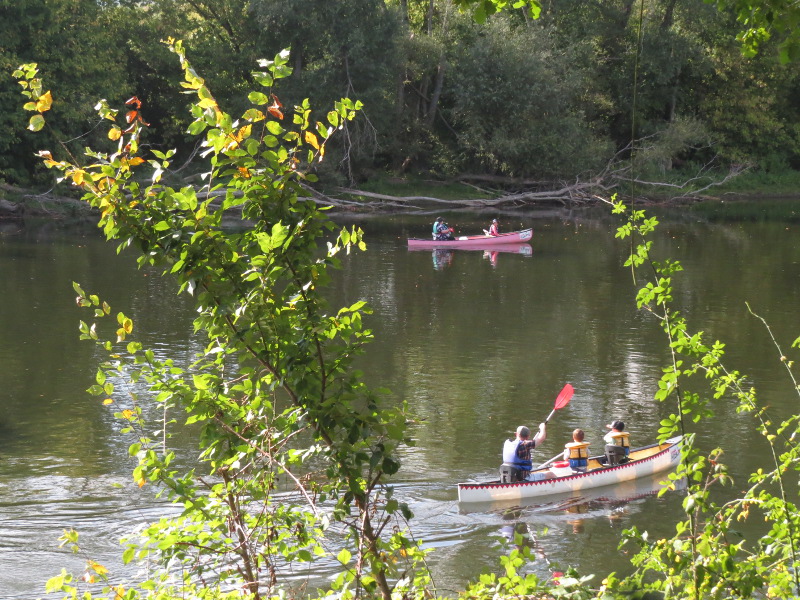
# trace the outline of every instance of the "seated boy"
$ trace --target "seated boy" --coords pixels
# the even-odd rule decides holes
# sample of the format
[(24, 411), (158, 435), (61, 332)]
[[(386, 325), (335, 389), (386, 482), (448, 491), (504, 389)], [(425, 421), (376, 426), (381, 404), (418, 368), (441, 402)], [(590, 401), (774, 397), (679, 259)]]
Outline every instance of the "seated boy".
[(564, 455), (564, 460), (568, 460), (571, 468), (575, 471), (582, 472), (586, 472), (588, 465), (589, 452), (588, 451), (589, 443), (584, 441), (585, 435), (583, 429), (575, 429), (573, 432), (573, 441), (565, 445)]

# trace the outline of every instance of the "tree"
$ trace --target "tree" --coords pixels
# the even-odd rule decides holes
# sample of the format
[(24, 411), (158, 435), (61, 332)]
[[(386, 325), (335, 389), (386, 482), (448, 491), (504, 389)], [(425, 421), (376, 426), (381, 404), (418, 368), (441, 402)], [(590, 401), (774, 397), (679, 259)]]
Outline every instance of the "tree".
[[(122, 58), (122, 48), (114, 43), (116, 31), (101, 3), (94, 0), (54, 0), (50, 2), (21, 0), (0, 2), (0, 68), (8, 74), (20, 63), (36, 61), (65, 100), (54, 107), (57, 127), (46, 143), (52, 148), (57, 139), (70, 144), (74, 150), (99, 139), (95, 132), (91, 131), (90, 118), (93, 102), (99, 96), (119, 103), (130, 95), (131, 89)], [(14, 181), (27, 183), (39, 161), (33, 157), (43, 141), (24, 132), (24, 112), (19, 109), (17, 83), (7, 77), (0, 80), (0, 175)], [(79, 139), (69, 133), (77, 131), (84, 132)]]
[(614, 150), (602, 136), (597, 136), (585, 119), (583, 94), (592, 84), (588, 73), (581, 66), (585, 46), (577, 43), (567, 51), (558, 50), (552, 29), (539, 27), (515, 27), (506, 20), (495, 19), (477, 30), (462, 34), (456, 51), (451, 51), (448, 85), (443, 95), (442, 109), (447, 119), (459, 132), (457, 150), (467, 156), (462, 168), (551, 181), (570, 180), (583, 173), (599, 171), (613, 156)]
[(314, 105), (326, 105), (342, 95), (360, 98), (364, 106), (361, 120), (349, 124), (330, 150), (334, 153), (330, 165), (341, 167), (349, 183), (363, 178), (376, 161), (376, 155), (383, 157), (391, 151), (395, 109), (393, 93), (404, 59), (400, 34), (404, 29), (400, 14), (381, 0), (348, 0), (344, 2), (327, 2), (323, 0), (291, 0), (283, 3), (270, 0), (253, 0), (252, 10), (263, 31), (271, 33), (269, 51), (274, 52), (284, 47), (290, 48), (294, 75), (286, 83), (286, 95), (298, 102), (307, 96)]
[(736, 39), (742, 43), (744, 53), (748, 56), (754, 56), (768, 40), (777, 34), (778, 42), (777, 46), (781, 61), (785, 63), (800, 60), (800, 32), (797, 27), (800, 22), (800, 10), (796, 3), (784, 0), (717, 0), (716, 4), (720, 10), (732, 12), (743, 27)]
[[(142, 249), (141, 264), (161, 265), (197, 303), (196, 328), (208, 335), (208, 344), (194, 365), (186, 370), (131, 341), (133, 323), (121, 312), (105, 333), (112, 308), (76, 284), (79, 304), (91, 310), (101, 325), (82, 323), (81, 334), (109, 353), (91, 391), (112, 405), (121, 378), (149, 384), (148, 398), (131, 392), (119, 414), (140, 437), (129, 450), (140, 461), (133, 474), (139, 485), (158, 484), (182, 509), (180, 516), (154, 524), (124, 553), (128, 559), (153, 557), (163, 566), (141, 589), (162, 598), (253, 598), (290, 593), (281, 583), (282, 565), (331, 552), (322, 536), (330, 520), (347, 533), (336, 555), (344, 568), (331, 593), (341, 597), (423, 598), (435, 593), (419, 560), (424, 554), (394, 519), (410, 515), (380, 483), (399, 468), (394, 453), (404, 439), (404, 411), (382, 407), (379, 395), (365, 388), (351, 362), (371, 335), (362, 325), (362, 302), (329, 314), (320, 292), (339, 253), (364, 245), (360, 229), (340, 230), (321, 254), (317, 244), (332, 228), (302, 186), (313, 178), (309, 168), (323, 157), (330, 135), (360, 107), (342, 99), (323, 123), (311, 124), (308, 104), (296, 107), (293, 128), (283, 126), (283, 107), (272, 85), (290, 72), (285, 52), (252, 75), (264, 89), (248, 94), (252, 106), (236, 121), (226, 114), (184, 56), (181, 43), (172, 44), (184, 71), (183, 87), (196, 95), (191, 133), (203, 136), (210, 163), (205, 200), (193, 188), (172, 189), (161, 181), (174, 153), (155, 150), (147, 161), (142, 155), (144, 123), (138, 98), (130, 99), (123, 126), (107, 103), (100, 103), (100, 116), (111, 121), (107, 135), (119, 143), (114, 153), (87, 151), (88, 164), (40, 153), (45, 164), (88, 193), (85, 200), (101, 211), (100, 224), (108, 238)], [(658, 220), (611, 200), (614, 213), (629, 214), (617, 234), (633, 240), (627, 265), (640, 286), (636, 304), (661, 322), (672, 358), (659, 384), (658, 399), (673, 403), (673, 413), (661, 423), (661, 438), (683, 433), (687, 444), (677, 477), (690, 480), (684, 507), (687, 519), (677, 525), (674, 538), (653, 540), (633, 529), (625, 537), (642, 548), (633, 561), (638, 570), (623, 580), (609, 573), (598, 590), (572, 571), (554, 586), (518, 573), (525, 551), (504, 558), (505, 576), (483, 575), (460, 596), (466, 599), (529, 596), (611, 597), (652, 591), (679, 598), (751, 598), (755, 593), (787, 598), (799, 588), (800, 516), (791, 498), (789, 472), (800, 470), (800, 415), (774, 425), (742, 374), (724, 366), (724, 344), (690, 331), (686, 320), (672, 308), (673, 278), (682, 268), (676, 261), (653, 259), (649, 237)], [(730, 483), (719, 448), (704, 457), (693, 448), (691, 426), (712, 413), (714, 400), (733, 398), (740, 412), (752, 414), (772, 451), (766, 467), (752, 474), (745, 491), (719, 507), (711, 493), (716, 485)], [(178, 474), (168, 440), (174, 416), (183, 412), (202, 427), (201, 468)], [(52, 100), (31, 64), (16, 71), (36, 130), (45, 127)], [(757, 513), (769, 523), (768, 531), (756, 540), (729, 540), (734, 523)], [(230, 233), (221, 228), (222, 211), (238, 207), (253, 227)], [(78, 594), (71, 575), (65, 573), (49, 582), (50, 590)], [(799, 393), (792, 363), (776, 343), (776, 358), (785, 364), (794, 393)], [(699, 374), (711, 387), (704, 396), (684, 383)], [(106, 575), (102, 566), (90, 561), (84, 582)], [(138, 598), (137, 590), (107, 589), (107, 597)], [(296, 495), (277, 495), (287, 478)], [(159, 415), (157, 440), (150, 420)], [(148, 178), (133, 176), (148, 164)], [(167, 568), (168, 561), (181, 564), (183, 571)]]
[[(140, 486), (153, 484), (182, 509), (180, 515), (151, 524), (140, 540), (130, 539), (125, 560), (154, 560), (160, 567), (142, 589), (157, 585), (163, 594), (224, 595), (232, 587), (257, 600), (288, 589), (281, 576), (286, 565), (332, 554), (324, 533), (332, 523), (344, 531), (344, 547), (335, 554), (343, 569), (333, 587), (346, 595), (391, 597), (393, 591), (413, 582), (397, 582), (404, 565), (413, 564), (423, 553), (403, 533), (402, 520), (410, 514), (381, 483), (399, 467), (393, 450), (405, 440), (403, 407), (384, 407), (380, 394), (368, 390), (351, 364), (371, 335), (363, 326), (364, 302), (329, 313), (321, 292), (340, 252), (364, 247), (360, 229), (343, 230), (327, 241), (327, 251), (318, 257), (318, 244), (334, 228), (304, 190), (314, 164), (323, 159), (330, 136), (353, 118), (360, 105), (343, 98), (322, 122), (311, 123), (308, 102), (294, 107), (292, 128), (284, 125), (284, 109), (272, 85), (289, 74), (288, 53), (281, 53), (252, 75), (263, 90), (249, 93), (251, 106), (237, 121), (225, 113), (186, 59), (180, 41), (169, 46), (179, 57), (184, 75), (183, 88), (193, 93), (191, 134), (203, 134), (209, 165), (205, 200), (192, 188), (172, 189), (161, 180), (176, 153), (142, 149), (145, 126), (139, 98), (129, 100), (124, 124), (116, 124), (117, 111), (101, 102), (99, 112), (117, 146), (111, 153), (88, 150), (86, 164), (73, 156), (61, 161), (45, 150), (40, 154), (46, 165), (86, 193), (85, 200), (101, 213), (99, 225), (107, 237), (141, 250), (140, 264), (158, 265), (177, 279), (180, 290), (193, 295), (198, 312), (195, 327), (209, 336), (205, 352), (186, 370), (131, 341), (133, 323), (120, 312), (106, 335), (104, 321), (115, 320), (108, 305), (75, 284), (79, 304), (92, 310), (99, 324), (81, 323), (82, 338), (93, 341), (110, 354), (99, 370), (91, 392), (121, 406), (118, 415), (138, 438), (129, 449), (139, 462), (132, 475)], [(175, 469), (168, 439), (177, 419), (202, 425), (200, 465), (183, 473)], [(33, 64), (16, 71), (35, 123), (43, 125), (50, 106)], [(222, 231), (222, 212), (237, 208), (254, 227), (238, 233)], [(147, 382), (148, 397), (115, 395), (123, 380)], [(50, 590), (70, 591), (73, 581), (67, 574), (50, 582)], [(91, 562), (87, 582), (103, 572)], [(169, 566), (177, 562), (184, 566), (178, 577)]]

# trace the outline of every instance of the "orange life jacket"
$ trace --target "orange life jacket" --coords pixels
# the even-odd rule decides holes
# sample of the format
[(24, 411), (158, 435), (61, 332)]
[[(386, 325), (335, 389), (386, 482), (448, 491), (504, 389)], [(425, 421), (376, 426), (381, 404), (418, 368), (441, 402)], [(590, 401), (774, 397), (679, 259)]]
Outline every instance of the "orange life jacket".
[(613, 431), (609, 434), (614, 440), (615, 445), (625, 448), (630, 448), (629, 437), (629, 432), (617, 432)]
[(565, 445), (565, 446), (569, 451), (568, 459), (589, 459), (588, 450), (589, 442), (572, 442)]

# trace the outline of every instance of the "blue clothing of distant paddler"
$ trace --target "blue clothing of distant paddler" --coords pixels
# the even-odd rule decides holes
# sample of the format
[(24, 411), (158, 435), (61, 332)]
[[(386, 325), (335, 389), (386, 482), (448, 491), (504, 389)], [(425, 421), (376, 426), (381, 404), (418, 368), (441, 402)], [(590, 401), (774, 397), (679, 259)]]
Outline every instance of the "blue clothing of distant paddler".
[(432, 229), (433, 239), (436, 241), (445, 241), (454, 239), (453, 233), (453, 229), (448, 226), (442, 217), (438, 217), (434, 223)]

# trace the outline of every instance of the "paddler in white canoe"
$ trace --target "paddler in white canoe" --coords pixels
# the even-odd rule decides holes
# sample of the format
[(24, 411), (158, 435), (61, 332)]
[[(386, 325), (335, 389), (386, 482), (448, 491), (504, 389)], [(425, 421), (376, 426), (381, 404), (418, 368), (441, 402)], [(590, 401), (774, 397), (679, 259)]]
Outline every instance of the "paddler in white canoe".
[(500, 479), (483, 482), (458, 484), (458, 497), (460, 502), (487, 502), (497, 500), (512, 500), (556, 494), (617, 484), (674, 468), (680, 460), (681, 436), (639, 448), (629, 448), (629, 433), (624, 430), (624, 425), (620, 420), (612, 423), (604, 441), (614, 441), (605, 444), (603, 456), (589, 456), (588, 445), (581, 430), (573, 431), (573, 440), (566, 445), (565, 450), (546, 462), (533, 469), (529, 453), (546, 439), (546, 424), (555, 411), (567, 405), (573, 391), (569, 383), (560, 394), (550, 415), (539, 427), (539, 432), (530, 440), (530, 429), (524, 426), (518, 427), (514, 438), (505, 442), (503, 448), (503, 463), (500, 467)]

